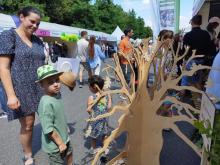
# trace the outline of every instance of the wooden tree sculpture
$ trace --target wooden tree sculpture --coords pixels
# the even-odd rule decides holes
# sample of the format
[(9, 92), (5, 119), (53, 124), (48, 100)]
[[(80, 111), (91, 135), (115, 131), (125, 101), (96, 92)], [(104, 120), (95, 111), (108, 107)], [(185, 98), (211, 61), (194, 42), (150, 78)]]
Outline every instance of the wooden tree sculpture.
[[(192, 113), (198, 113), (201, 111), (186, 103), (182, 102), (176, 98), (171, 96), (167, 96), (166, 93), (169, 90), (174, 90), (178, 91), (185, 90), (189, 90), (193, 92), (201, 93), (203, 92), (191, 86), (179, 86), (177, 85), (183, 76), (192, 76), (197, 71), (203, 69), (210, 69), (207, 66), (193, 65), (190, 71), (183, 69), (181, 75), (174, 78), (171, 72), (166, 73), (166, 60), (171, 52), (172, 58), (172, 64), (169, 69), (173, 70), (179, 60), (182, 60), (189, 50), (187, 47), (185, 52), (182, 56), (178, 56), (179, 46), (175, 54), (172, 45), (172, 41), (168, 40), (160, 42), (158, 41), (153, 51), (149, 56), (148, 51), (148, 45), (145, 45), (143, 49), (134, 49), (132, 56), (134, 59), (130, 59), (123, 54), (114, 55), (115, 66), (107, 66), (116, 72), (117, 78), (121, 84), (121, 89), (102, 91), (100, 97), (96, 99), (94, 103), (91, 107), (103, 96), (109, 94), (122, 94), (127, 96), (129, 103), (125, 105), (115, 105), (109, 113), (101, 115), (88, 121), (92, 121), (111, 116), (116, 112), (119, 111), (123, 112), (118, 121), (119, 123), (118, 127), (112, 131), (111, 135), (105, 140), (103, 148), (97, 153), (92, 163), (94, 165), (95, 165), (101, 154), (103, 153), (110, 143), (122, 133), (127, 131), (128, 135), (125, 148), (123, 152), (108, 163), (113, 164), (118, 159), (123, 156), (127, 156), (127, 164), (132, 165), (136, 164), (141, 165), (149, 164), (150, 165), (159, 165), (159, 156), (163, 145), (162, 130), (166, 128), (170, 128), (196, 152), (200, 157), (201, 155), (200, 150), (183, 134), (175, 124), (178, 121), (186, 121), (192, 123), (196, 119)], [(120, 65), (118, 55), (121, 55), (128, 60), (131, 67), (132, 68), (132, 60), (136, 62), (138, 69), (138, 84), (136, 92), (135, 90), (135, 80), (134, 76), (132, 78), (130, 84), (127, 84), (123, 75)], [(176, 115), (171, 117), (164, 117), (156, 114), (157, 111), (165, 100), (173, 102), (173, 104), (182, 106), (185, 110), (187, 115), (185, 115), (180, 112)], [(154, 75), (155, 76), (153, 84), (152, 86), (147, 85), (151, 65), (153, 65), (155, 70)], [(187, 62), (193, 59), (201, 56), (196, 55), (194, 50), (192, 55)], [(160, 60), (157, 61), (160, 65), (154, 65), (157, 58), (160, 53)], [(134, 70), (132, 69), (133, 75), (134, 75)]]

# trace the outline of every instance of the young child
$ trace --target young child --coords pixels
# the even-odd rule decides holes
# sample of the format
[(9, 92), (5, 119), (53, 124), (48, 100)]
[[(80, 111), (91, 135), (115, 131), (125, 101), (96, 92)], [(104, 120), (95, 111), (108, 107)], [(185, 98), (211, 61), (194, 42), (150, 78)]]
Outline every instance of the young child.
[[(93, 118), (98, 117), (96, 116), (104, 114), (108, 112), (111, 106), (111, 99), (110, 95), (106, 96), (104, 96), (91, 108), (89, 108), (94, 102), (96, 98), (100, 96), (101, 93), (100, 93), (103, 88), (104, 84), (104, 80), (102, 77), (95, 75), (88, 79), (89, 87), (90, 91), (94, 94), (90, 96), (89, 96), (87, 104), (88, 108), (87, 111), (91, 116)], [(106, 136), (108, 132), (107, 118), (103, 118), (98, 120), (91, 122), (90, 121), (91, 131), (89, 137), (91, 137), (91, 147), (90, 152), (91, 154), (95, 154), (98, 150), (100, 148), (97, 148), (97, 140), (100, 138), (103, 144), (104, 139)]]
[(63, 73), (56, 70), (50, 65), (45, 65), (38, 68), (37, 72), (38, 76), (38, 81), (43, 89), (44, 90), (44, 94), (41, 99), (38, 108), (38, 113), (40, 120), (42, 128), (42, 149), (49, 155), (50, 165), (58, 164), (63, 165), (66, 160), (67, 165), (73, 165), (72, 148), (68, 134), (68, 128), (66, 119), (64, 111), (64, 107), (63, 102), (61, 98), (60, 91), (61, 86), (59, 76)]

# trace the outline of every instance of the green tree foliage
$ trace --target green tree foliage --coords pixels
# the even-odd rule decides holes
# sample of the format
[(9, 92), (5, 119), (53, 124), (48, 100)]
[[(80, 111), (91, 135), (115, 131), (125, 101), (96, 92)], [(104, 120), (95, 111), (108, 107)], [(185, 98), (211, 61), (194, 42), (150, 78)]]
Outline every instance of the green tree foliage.
[(77, 27), (90, 29), (94, 30), (98, 30), (100, 29), (95, 29), (96, 22), (96, 18), (97, 12), (94, 6), (89, 4), (89, 2), (85, 0), (84, 1), (80, 0), (77, 0), (77, 2), (73, 4), (72, 8), (72, 12), (71, 17), (72, 21), (71, 25)]
[(122, 30), (129, 26), (133, 28), (135, 33), (134, 37), (142, 38), (146, 38), (152, 36), (152, 29), (149, 27), (145, 27), (143, 18), (137, 17), (134, 10), (127, 12), (123, 11), (122, 7), (113, 3), (113, 0), (96, 0), (95, 2), (90, 0), (0, 0), (0, 8), (1, 12), (8, 14), (15, 14), (21, 8), (25, 6), (33, 6), (37, 8), (41, 11), (44, 21), (47, 21), (55, 23), (89, 29), (93, 30), (102, 31), (108, 33), (112, 33), (118, 25)]
[(46, 16), (45, 9), (45, 5), (44, 1), (37, 0), (33, 1), (35, 0), (0, 0), (0, 11), (3, 13), (7, 14), (16, 15), (20, 8), (21, 9), (23, 7), (27, 6), (31, 6), (35, 7), (39, 9), (43, 17), (44, 22), (45, 21), (48, 21), (49, 19), (50, 18)]

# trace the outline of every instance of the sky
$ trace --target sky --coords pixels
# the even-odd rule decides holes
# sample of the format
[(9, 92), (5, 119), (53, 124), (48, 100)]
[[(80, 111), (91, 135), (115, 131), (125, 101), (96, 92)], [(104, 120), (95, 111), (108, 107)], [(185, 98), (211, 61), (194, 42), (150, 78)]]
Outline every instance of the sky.
[[(138, 16), (142, 17), (144, 19), (146, 27), (147, 26), (152, 26), (152, 11), (151, 6), (149, 0), (114, 0), (114, 3), (117, 4), (121, 5), (124, 10), (124, 11), (128, 11), (132, 9), (134, 9), (137, 15)], [(180, 0), (180, 29), (186, 28), (189, 27), (189, 22), (192, 16), (193, 0)]]

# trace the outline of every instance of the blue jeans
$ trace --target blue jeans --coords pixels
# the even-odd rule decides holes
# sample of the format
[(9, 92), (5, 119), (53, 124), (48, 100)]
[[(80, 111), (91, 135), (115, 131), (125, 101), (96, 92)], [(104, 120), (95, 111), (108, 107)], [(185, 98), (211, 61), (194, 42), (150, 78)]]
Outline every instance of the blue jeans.
[(7, 112), (8, 107), (7, 106), (7, 99), (5, 93), (5, 92), (1, 83), (0, 84), (0, 108), (5, 112)]
[[(196, 72), (191, 76), (184, 76), (182, 77), (181, 86), (188, 86), (198, 83), (200, 83), (202, 78), (203, 71), (201, 70), (200, 70)], [(200, 64), (202, 65), (204, 63), (203, 59), (194, 59), (190, 61), (186, 66), (186, 70), (189, 71), (190, 71), (192, 66), (193, 66), (193, 64), (199, 65)]]

